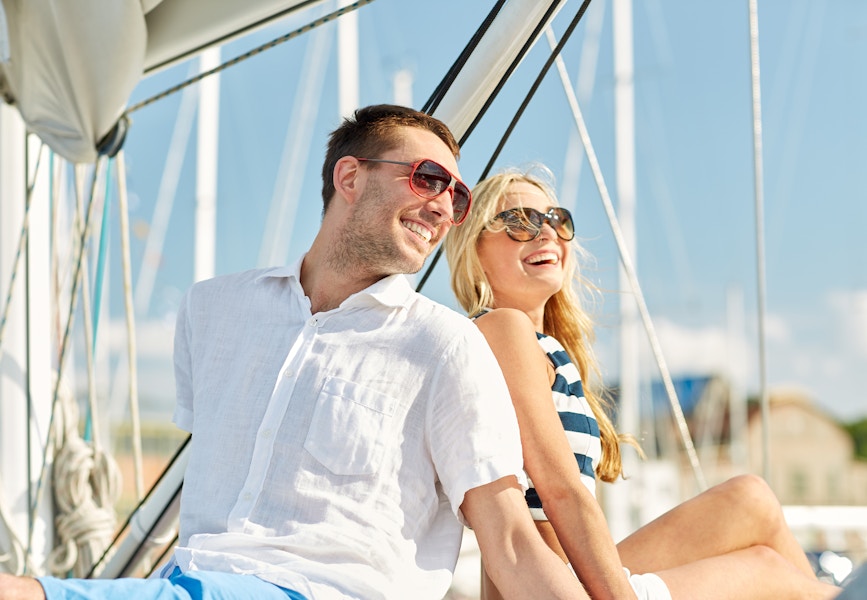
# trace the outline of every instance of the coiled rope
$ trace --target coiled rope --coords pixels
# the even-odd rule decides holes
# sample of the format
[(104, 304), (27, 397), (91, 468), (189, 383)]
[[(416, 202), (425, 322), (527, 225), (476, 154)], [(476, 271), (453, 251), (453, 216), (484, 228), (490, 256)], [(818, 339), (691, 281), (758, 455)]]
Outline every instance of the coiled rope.
[(99, 558), (112, 539), (116, 525), (114, 505), (120, 494), (121, 480), (119, 469), (111, 456), (101, 450), (98, 444), (88, 444), (79, 435), (78, 407), (73, 395), (61, 384), (57, 394), (58, 401), (55, 428), (58, 433), (55, 443), (58, 450), (52, 472), (54, 497), (56, 506), (55, 525), (58, 543), (49, 554), (46, 568), (52, 573), (63, 577), (71, 571), (74, 577), (82, 577), (89, 572), (94, 561)]
[[(50, 457), (56, 452), (52, 473), (52, 489), (57, 507), (55, 524), (61, 545), (50, 553), (47, 566), (52, 573), (65, 574), (72, 568), (74, 575), (83, 575), (109, 542), (115, 526), (113, 507), (120, 493), (120, 477), (118, 468), (111, 457), (102, 451), (97, 441), (90, 445), (78, 436), (78, 413), (75, 401), (62, 385), (62, 377), (79, 291), (85, 268), (87, 243), (91, 230), (92, 218), (96, 204), (94, 197), (99, 168), (103, 161), (98, 161), (94, 167), (86, 215), (78, 215), (74, 229), (77, 236), (76, 259), (67, 321), (59, 348), (58, 363), (42, 465), (35, 495), (31, 498), (30, 523), (34, 521), (45, 487)], [(27, 554), (32, 546), (33, 529), (29, 531)], [(91, 411), (95, 411), (95, 405), (91, 404)]]

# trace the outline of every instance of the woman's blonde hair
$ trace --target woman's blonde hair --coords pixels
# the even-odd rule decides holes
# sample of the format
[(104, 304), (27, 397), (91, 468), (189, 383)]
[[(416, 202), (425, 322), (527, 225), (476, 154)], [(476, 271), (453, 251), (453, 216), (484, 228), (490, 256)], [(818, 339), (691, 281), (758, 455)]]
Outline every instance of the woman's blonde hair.
[[(601, 379), (599, 368), (591, 347), (595, 337), (592, 318), (583, 307), (583, 302), (591, 299), (596, 287), (581, 276), (577, 257), (587, 258), (587, 252), (574, 240), (564, 264), (564, 286), (547, 301), (544, 312), (543, 333), (557, 339), (575, 362), (582, 379), (585, 396), (599, 425), (603, 454), (595, 473), (604, 481), (613, 482), (623, 471), (619, 444), (624, 441), (638, 447), (632, 436), (617, 433), (608, 414), (610, 408)], [(508, 169), (481, 182), (472, 190), (472, 207), (465, 221), (458, 227), (453, 227), (446, 238), (444, 246), (451, 273), (451, 286), (461, 306), (472, 316), (495, 304), (492, 290), (478, 256), (477, 242), (484, 231), (499, 232), (505, 227), (494, 219), (501, 209), (501, 199), (513, 184), (525, 183), (538, 187), (550, 200), (552, 205), (558, 204), (553, 187), (553, 176), (547, 167), (536, 165), (526, 170)], [(576, 285), (586, 294), (583, 299), (576, 291)]]

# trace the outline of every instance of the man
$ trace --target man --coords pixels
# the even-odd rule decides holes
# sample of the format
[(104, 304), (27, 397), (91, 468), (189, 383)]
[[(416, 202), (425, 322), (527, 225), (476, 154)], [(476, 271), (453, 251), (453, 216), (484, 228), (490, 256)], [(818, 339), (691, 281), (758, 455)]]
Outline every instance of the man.
[(538, 536), (523, 502), (521, 453), (516, 422), (502, 375), (482, 336), (468, 320), (414, 292), (402, 274), (417, 272), (440, 239), (469, 211), (469, 190), (457, 177), (457, 145), (445, 125), (421, 112), (382, 104), (359, 110), (331, 134), (323, 170), (323, 221), (309, 252), (292, 267), (257, 270), (202, 282), (190, 289), (180, 309), (175, 337), (177, 404), (174, 421), (192, 434), (191, 453), (182, 495), (179, 544), (162, 580), (94, 582), (0, 578), (0, 599), (19, 598), (73, 598), (145, 597), (149, 598), (440, 599), (447, 591), (461, 542), (460, 518), (474, 528), (491, 578), (515, 598), (586, 598), (574, 577)]

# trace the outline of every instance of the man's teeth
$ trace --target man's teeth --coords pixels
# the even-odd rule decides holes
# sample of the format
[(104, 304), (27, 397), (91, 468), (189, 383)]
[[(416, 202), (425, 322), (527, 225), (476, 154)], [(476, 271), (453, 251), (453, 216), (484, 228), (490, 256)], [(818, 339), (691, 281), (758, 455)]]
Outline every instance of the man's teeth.
[(559, 261), (559, 257), (554, 253), (544, 253), (535, 255), (526, 259), (526, 263), (535, 264), (546, 262), (553, 264), (557, 264)]
[(429, 242), (432, 236), (431, 232), (427, 229), (423, 227), (416, 223), (408, 221), (401, 221), (402, 225), (406, 228), (421, 236), (425, 241)]

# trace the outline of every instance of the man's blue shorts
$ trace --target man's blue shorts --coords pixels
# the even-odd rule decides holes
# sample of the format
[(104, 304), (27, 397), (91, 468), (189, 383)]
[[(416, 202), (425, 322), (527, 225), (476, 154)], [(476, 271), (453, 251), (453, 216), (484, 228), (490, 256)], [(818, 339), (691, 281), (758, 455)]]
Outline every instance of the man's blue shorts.
[(139, 600), (288, 600), (307, 600), (302, 594), (271, 584), (251, 575), (205, 571), (182, 572), (176, 567), (168, 578), (139, 579), (133, 578), (109, 579), (60, 579), (52, 577), (38, 577), (48, 600), (116, 600), (120, 599)]

